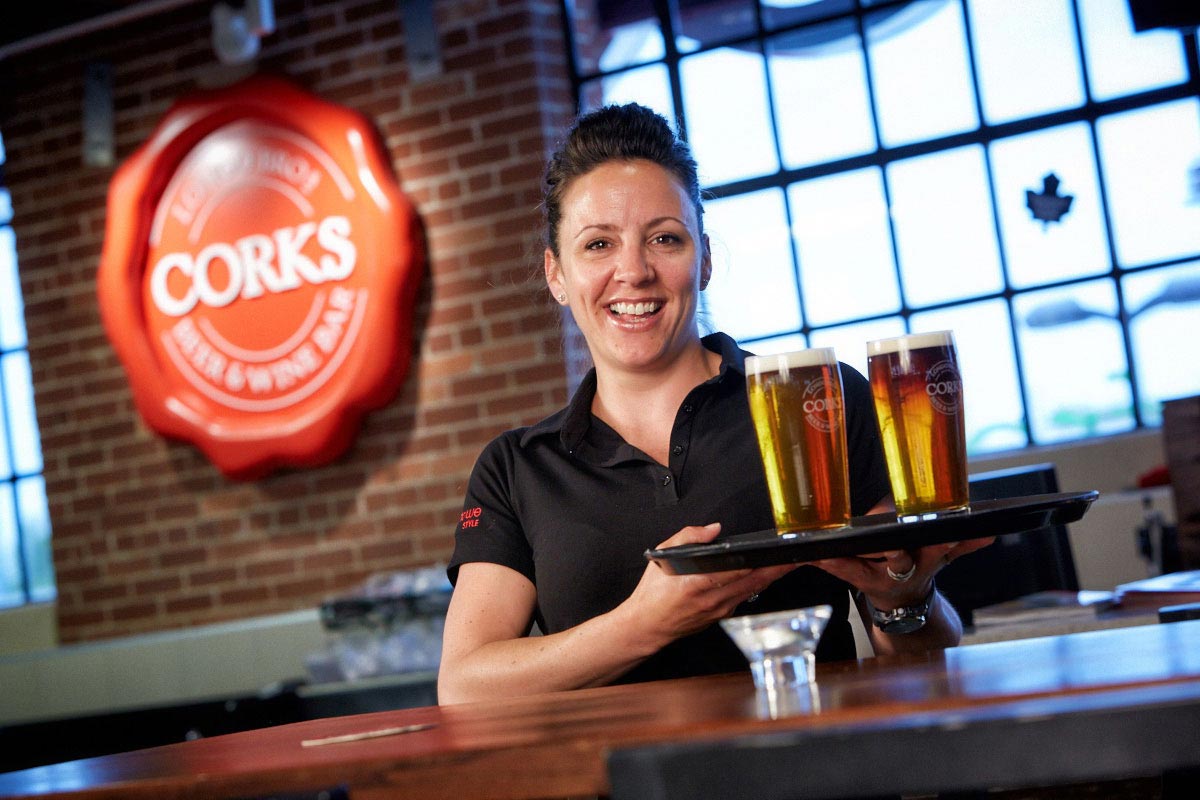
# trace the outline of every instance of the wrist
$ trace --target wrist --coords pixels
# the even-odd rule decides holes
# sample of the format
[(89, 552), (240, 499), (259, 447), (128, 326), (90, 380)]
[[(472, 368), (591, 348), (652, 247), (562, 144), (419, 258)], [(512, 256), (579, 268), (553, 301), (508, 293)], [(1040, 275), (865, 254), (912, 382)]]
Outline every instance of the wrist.
[(865, 598), (874, 625), (881, 631), (888, 634), (904, 634), (913, 633), (924, 628), (927, 623), (936, 599), (936, 588), (932, 580), (927, 591), (920, 599), (909, 603), (898, 604), (891, 608), (877, 608), (869, 597)]
[(873, 597), (865, 593), (861, 593), (872, 608), (882, 611), (889, 611), (901, 607), (906, 607), (920, 605), (932, 596), (936, 589), (935, 579), (931, 577), (923, 584), (897, 584), (894, 591), (878, 597)]
[(638, 610), (631, 597), (597, 619), (602, 619), (610, 626), (612, 641), (624, 652), (638, 660), (651, 656), (671, 642), (673, 637), (669, 633), (652, 624), (652, 617)]

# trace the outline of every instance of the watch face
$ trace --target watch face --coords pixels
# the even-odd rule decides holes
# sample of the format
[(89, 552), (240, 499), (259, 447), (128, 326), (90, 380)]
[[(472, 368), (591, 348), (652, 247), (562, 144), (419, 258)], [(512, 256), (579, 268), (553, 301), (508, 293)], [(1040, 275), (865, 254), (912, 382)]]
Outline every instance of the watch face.
[(867, 601), (870, 609), (873, 623), (882, 631), (889, 634), (905, 634), (914, 632), (924, 627), (927, 621), (927, 616), (932, 605), (936, 589), (932, 588), (922, 603), (916, 605), (899, 607), (889, 611), (881, 611), (877, 609)]
[(884, 633), (893, 634), (905, 634), (914, 632), (924, 627), (926, 620), (924, 615), (909, 616), (885, 622), (879, 626)]

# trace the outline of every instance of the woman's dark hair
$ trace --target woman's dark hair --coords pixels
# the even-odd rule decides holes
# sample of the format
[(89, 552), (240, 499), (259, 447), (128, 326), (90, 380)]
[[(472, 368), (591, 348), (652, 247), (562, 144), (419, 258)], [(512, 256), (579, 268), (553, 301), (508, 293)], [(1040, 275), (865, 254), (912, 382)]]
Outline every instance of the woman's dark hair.
[(560, 255), (558, 239), (562, 197), (573, 180), (610, 161), (644, 159), (659, 165), (673, 174), (695, 206), (698, 223), (702, 229), (702, 207), (696, 163), (687, 144), (678, 138), (665, 119), (653, 110), (635, 103), (602, 107), (579, 117), (547, 165), (543, 204), (546, 226), (546, 244), (556, 256)]

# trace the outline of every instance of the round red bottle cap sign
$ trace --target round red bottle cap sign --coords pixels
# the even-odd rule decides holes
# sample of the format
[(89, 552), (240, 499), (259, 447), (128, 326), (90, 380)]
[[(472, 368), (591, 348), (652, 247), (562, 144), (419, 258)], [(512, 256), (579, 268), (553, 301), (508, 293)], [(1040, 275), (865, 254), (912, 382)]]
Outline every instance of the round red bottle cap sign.
[(109, 189), (107, 226), (97, 288), (104, 326), (130, 378), (137, 408), (148, 424), (162, 435), (194, 442), (226, 475), (237, 478), (257, 478), (280, 466), (309, 466), (329, 462), (348, 447), (364, 413), (389, 401), (405, 379), (412, 349), (412, 318), (424, 255), (415, 211), (401, 191), (372, 127), (358, 113), (315, 97), (280, 79), (256, 77), (225, 90), (195, 93), (174, 105), (145, 144), (119, 168)]

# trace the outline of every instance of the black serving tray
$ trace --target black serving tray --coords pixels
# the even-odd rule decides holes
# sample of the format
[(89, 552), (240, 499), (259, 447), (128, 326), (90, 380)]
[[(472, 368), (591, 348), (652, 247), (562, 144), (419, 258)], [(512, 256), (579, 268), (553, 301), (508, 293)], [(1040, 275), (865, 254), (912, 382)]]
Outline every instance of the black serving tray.
[(860, 555), (1042, 529), (1079, 520), (1100, 493), (1089, 491), (1034, 495), (994, 500), (972, 501), (970, 511), (910, 522), (898, 522), (894, 512), (853, 517), (848, 527), (838, 529), (806, 531), (780, 536), (773, 529), (718, 538), (711, 543), (682, 545), (645, 551), (646, 558), (658, 562), (674, 573), (689, 574), (807, 562), (828, 558)]

